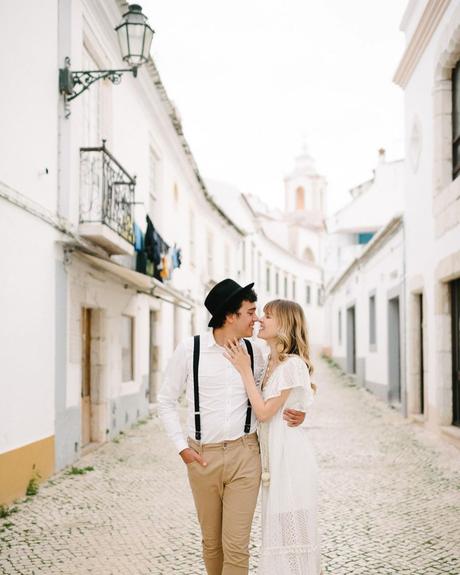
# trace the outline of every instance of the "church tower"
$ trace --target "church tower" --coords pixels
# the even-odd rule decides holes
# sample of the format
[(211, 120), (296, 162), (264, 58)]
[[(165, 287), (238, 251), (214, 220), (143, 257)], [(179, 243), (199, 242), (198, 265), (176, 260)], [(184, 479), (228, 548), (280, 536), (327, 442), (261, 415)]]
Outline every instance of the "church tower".
[(324, 233), (324, 223), (326, 216), (326, 192), (327, 184), (325, 178), (316, 171), (313, 158), (309, 154), (305, 143), (301, 152), (296, 158), (294, 168), (284, 179), (285, 187), (285, 220), (289, 226), (289, 240), (290, 250), (298, 257), (309, 263), (322, 265), (322, 241)]
[(303, 216), (312, 221), (320, 221), (324, 220), (326, 213), (325, 199), (326, 183), (324, 177), (318, 174), (315, 167), (313, 158), (309, 154), (306, 146), (304, 143), (301, 153), (295, 160), (295, 164), (294, 168), (285, 178), (285, 210), (286, 214), (295, 214)]

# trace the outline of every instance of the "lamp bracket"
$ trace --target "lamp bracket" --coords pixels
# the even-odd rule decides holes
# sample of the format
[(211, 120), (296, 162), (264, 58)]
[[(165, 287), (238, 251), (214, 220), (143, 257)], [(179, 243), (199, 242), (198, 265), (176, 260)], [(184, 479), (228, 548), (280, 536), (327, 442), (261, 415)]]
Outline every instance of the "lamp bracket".
[(102, 79), (108, 79), (114, 84), (120, 84), (123, 73), (130, 72), (135, 78), (137, 75), (137, 67), (124, 69), (106, 70), (96, 70), (74, 71), (70, 70), (70, 58), (65, 57), (65, 67), (60, 69), (59, 74), (59, 88), (61, 93), (65, 95), (66, 101), (71, 101), (89, 88), (95, 82)]

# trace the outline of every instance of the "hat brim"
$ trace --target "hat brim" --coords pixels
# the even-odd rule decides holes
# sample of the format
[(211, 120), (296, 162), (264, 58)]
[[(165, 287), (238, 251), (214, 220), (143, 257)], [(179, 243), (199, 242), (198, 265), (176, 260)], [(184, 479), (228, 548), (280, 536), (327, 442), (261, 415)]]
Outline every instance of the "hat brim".
[[(255, 282), (253, 282), (243, 287), (241, 287), (237, 289), (232, 293), (222, 302), (221, 307), (222, 308), (232, 299), (243, 292), (252, 289), (255, 284)], [(219, 314), (214, 314), (208, 323), (208, 327), (216, 327), (213, 325), (219, 316)]]

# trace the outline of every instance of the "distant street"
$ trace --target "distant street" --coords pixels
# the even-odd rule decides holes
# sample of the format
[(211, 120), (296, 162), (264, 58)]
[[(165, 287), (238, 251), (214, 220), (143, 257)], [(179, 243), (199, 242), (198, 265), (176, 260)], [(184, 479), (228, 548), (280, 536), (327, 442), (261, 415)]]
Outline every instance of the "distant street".
[[(321, 517), (324, 571), (333, 575), (386, 574), (411, 575), (460, 574), (460, 453), (456, 448), (412, 425), (364, 390), (358, 389), (334, 369), (318, 361), (315, 379), (319, 387), (319, 397), (309, 417), (321, 471)], [(91, 466), (95, 469), (81, 475), (59, 474), (41, 486), (37, 495), (17, 505), (18, 511), (0, 520), (0, 574), (81, 575), (86, 574), (109, 575), (187, 575), (204, 573), (201, 557), (199, 530), (183, 464), (164, 435), (156, 416), (132, 429), (120, 438), (85, 456), (79, 462), (79, 468)], [(257, 565), (261, 518), (257, 513), (253, 528), (251, 568)]]

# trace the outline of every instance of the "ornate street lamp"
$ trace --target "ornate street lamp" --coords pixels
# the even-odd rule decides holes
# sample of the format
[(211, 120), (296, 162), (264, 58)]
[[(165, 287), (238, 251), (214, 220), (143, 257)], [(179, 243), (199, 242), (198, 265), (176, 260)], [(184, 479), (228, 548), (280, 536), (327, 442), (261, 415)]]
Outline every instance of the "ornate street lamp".
[(87, 89), (95, 82), (101, 79), (108, 79), (115, 84), (120, 83), (122, 74), (126, 72), (132, 72), (133, 76), (137, 77), (137, 68), (148, 60), (152, 40), (154, 32), (147, 22), (147, 18), (142, 12), (141, 6), (137, 4), (130, 4), (128, 12), (124, 14), (122, 23), (115, 28), (118, 37), (122, 59), (131, 67), (126, 69), (104, 70), (72, 71), (70, 67), (70, 58), (65, 58), (65, 68), (59, 69), (59, 88), (68, 103)]

